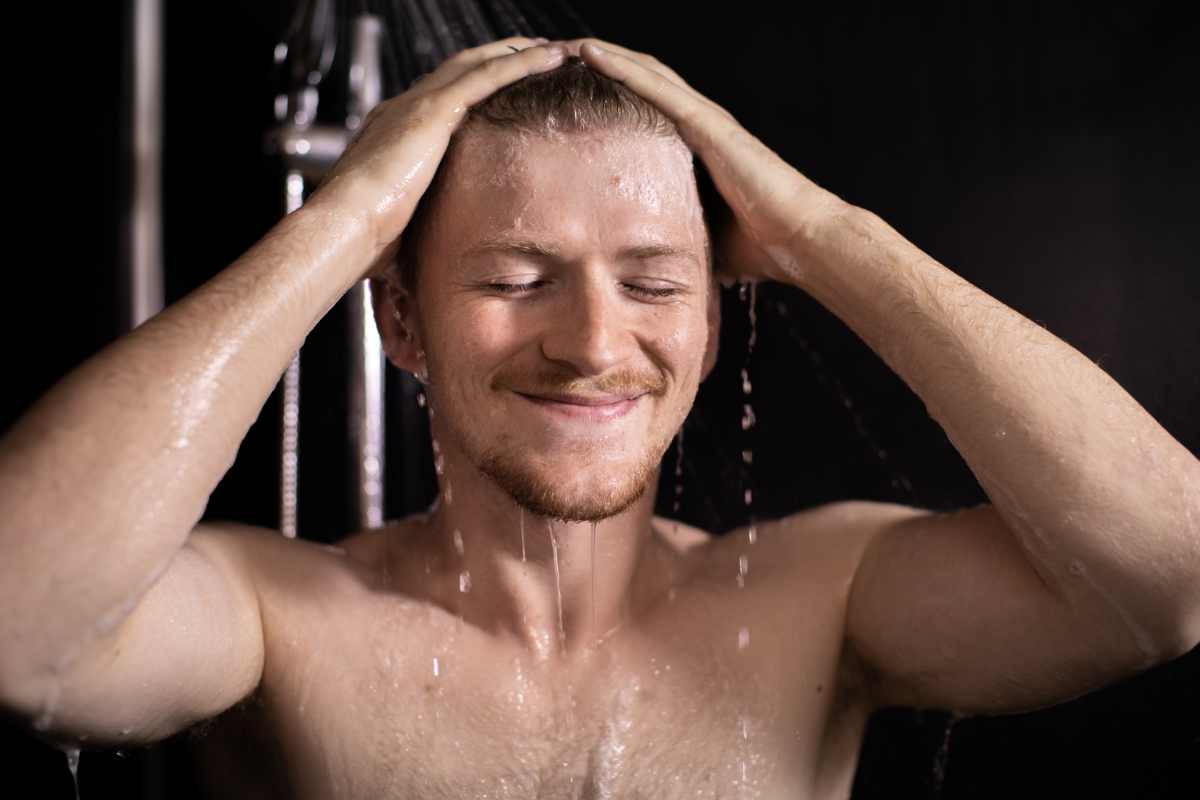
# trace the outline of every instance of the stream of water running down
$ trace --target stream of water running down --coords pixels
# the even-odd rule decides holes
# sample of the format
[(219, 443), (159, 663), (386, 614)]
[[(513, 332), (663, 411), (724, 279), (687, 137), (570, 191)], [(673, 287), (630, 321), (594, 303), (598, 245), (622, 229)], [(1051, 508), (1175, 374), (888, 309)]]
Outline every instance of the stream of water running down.
[(563, 615), (558, 540), (551, 521), (547, 520), (547, 528), (552, 546), (556, 591), (556, 602), (558, 622), (558, 629), (560, 652), (565, 656), (566, 648), (566, 640), (564, 619)]
[(597, 522), (593, 521), (591, 525), (591, 536), (590, 569), (591, 574), (590, 591), (591, 621), (594, 633), (596, 622), (596, 595), (595, 588), (596, 566), (596, 554)]
[(64, 750), (69, 770), (72, 776), (75, 792), (76, 800), (80, 799), (78, 779), (78, 768), (81, 751), (79, 747), (69, 748)]
[[(746, 304), (749, 324), (749, 332), (745, 356), (740, 374), (742, 395), (742, 413), (740, 424), (744, 437), (742, 456), (743, 467), (742, 497), (746, 512), (748, 545), (754, 545), (757, 536), (753, 512), (753, 493), (751, 485), (753, 456), (753, 438), (756, 419), (751, 398), (752, 388), (749, 371), (757, 336), (757, 284), (753, 282), (740, 282), (739, 287), (739, 298)], [(748, 714), (745, 709), (738, 715), (737, 797), (752, 797), (754, 781), (748, 770), (753, 756), (750, 738)], [(750, 563), (748, 553), (741, 553), (738, 557), (736, 580), (739, 590), (744, 590)], [(750, 625), (744, 625), (739, 628), (736, 645), (738, 654), (746, 651), (750, 644)]]

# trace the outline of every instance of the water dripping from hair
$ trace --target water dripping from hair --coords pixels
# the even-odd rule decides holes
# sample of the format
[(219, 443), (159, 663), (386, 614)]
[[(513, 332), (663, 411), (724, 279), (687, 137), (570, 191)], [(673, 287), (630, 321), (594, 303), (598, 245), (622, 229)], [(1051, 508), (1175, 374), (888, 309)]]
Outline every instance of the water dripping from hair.
[[(753, 388), (750, 376), (751, 363), (757, 339), (757, 283), (742, 281), (739, 285), (739, 298), (746, 304), (749, 326), (749, 332), (744, 359), (740, 373), (740, 386), (742, 394), (742, 413), (740, 424), (743, 434), (742, 465), (742, 499), (747, 519), (747, 542), (751, 547), (757, 540), (753, 503), (752, 470), (754, 447), (754, 432), (757, 420), (754, 411), (752, 397)], [(749, 729), (749, 713), (744, 709), (738, 716), (738, 773), (737, 778), (738, 796), (744, 796), (751, 784), (748, 767), (752, 757)], [(744, 590), (750, 566), (749, 555), (744, 552), (738, 555), (736, 583), (739, 590)], [(749, 647), (752, 638), (749, 624), (739, 627), (736, 643), (737, 653), (741, 656)]]

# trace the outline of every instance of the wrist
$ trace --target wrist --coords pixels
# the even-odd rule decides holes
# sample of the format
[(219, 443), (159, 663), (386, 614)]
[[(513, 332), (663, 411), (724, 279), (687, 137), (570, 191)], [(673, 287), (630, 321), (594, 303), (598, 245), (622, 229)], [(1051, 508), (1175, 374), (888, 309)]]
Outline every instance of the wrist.
[(836, 249), (839, 234), (858, 216), (870, 213), (866, 210), (848, 203), (832, 193), (820, 189), (820, 196), (806, 198), (804, 214), (798, 215), (799, 221), (782, 243), (763, 246), (775, 265), (776, 274), (769, 277), (773, 280), (808, 289), (820, 270), (828, 267), (830, 249)]

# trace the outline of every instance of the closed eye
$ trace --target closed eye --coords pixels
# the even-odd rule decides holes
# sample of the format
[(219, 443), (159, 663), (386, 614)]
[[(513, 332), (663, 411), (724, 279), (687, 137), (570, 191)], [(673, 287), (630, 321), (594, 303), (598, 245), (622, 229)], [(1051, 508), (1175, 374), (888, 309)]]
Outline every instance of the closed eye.
[(645, 297), (659, 299), (673, 297), (683, 293), (682, 289), (675, 287), (647, 286), (636, 284), (625, 284), (626, 288), (635, 294)]
[(526, 294), (544, 285), (547, 281), (539, 280), (522, 283), (513, 283), (493, 282), (485, 284), (486, 288), (496, 293), (508, 295), (515, 295)]
[[(489, 282), (482, 285), (486, 290), (499, 294), (512, 296), (517, 295), (526, 295), (546, 285), (550, 281), (544, 280), (534, 280), (520, 283), (508, 282)], [(633, 294), (646, 298), (663, 299), (676, 296), (684, 292), (678, 287), (648, 286), (637, 284), (627, 283), (623, 286)]]

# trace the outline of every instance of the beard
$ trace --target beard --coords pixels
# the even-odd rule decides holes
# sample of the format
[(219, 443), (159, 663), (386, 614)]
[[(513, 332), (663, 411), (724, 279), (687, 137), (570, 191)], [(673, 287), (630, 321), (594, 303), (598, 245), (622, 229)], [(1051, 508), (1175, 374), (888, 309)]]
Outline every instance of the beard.
[(523, 454), (506, 449), (495, 449), (473, 461), (477, 469), (501, 489), (519, 506), (539, 516), (573, 522), (596, 522), (623, 512), (641, 498), (655, 476), (666, 446), (648, 448), (631, 468), (622, 466), (610, 480), (603, 483), (595, 482), (585, 487), (572, 486), (544, 475)]
[[(614, 459), (601, 449), (604, 445), (572, 447), (547, 461), (535, 450), (502, 432), (490, 444), (478, 438), (478, 426), (454, 418), (458, 415), (449, 412), (440, 416), (453, 440), (467, 460), (520, 507), (542, 517), (572, 522), (596, 522), (623, 512), (639, 500), (656, 477), (661, 459), (669, 446), (676, 426), (649, 432), (640, 440), (646, 444), (633, 458)], [(490, 388), (495, 391), (515, 390), (533, 394), (559, 392), (647, 394), (649, 398), (664, 396), (667, 386), (665, 376), (645, 371), (624, 370), (598, 379), (585, 379), (548, 365), (528, 373), (511, 370), (496, 376)]]

